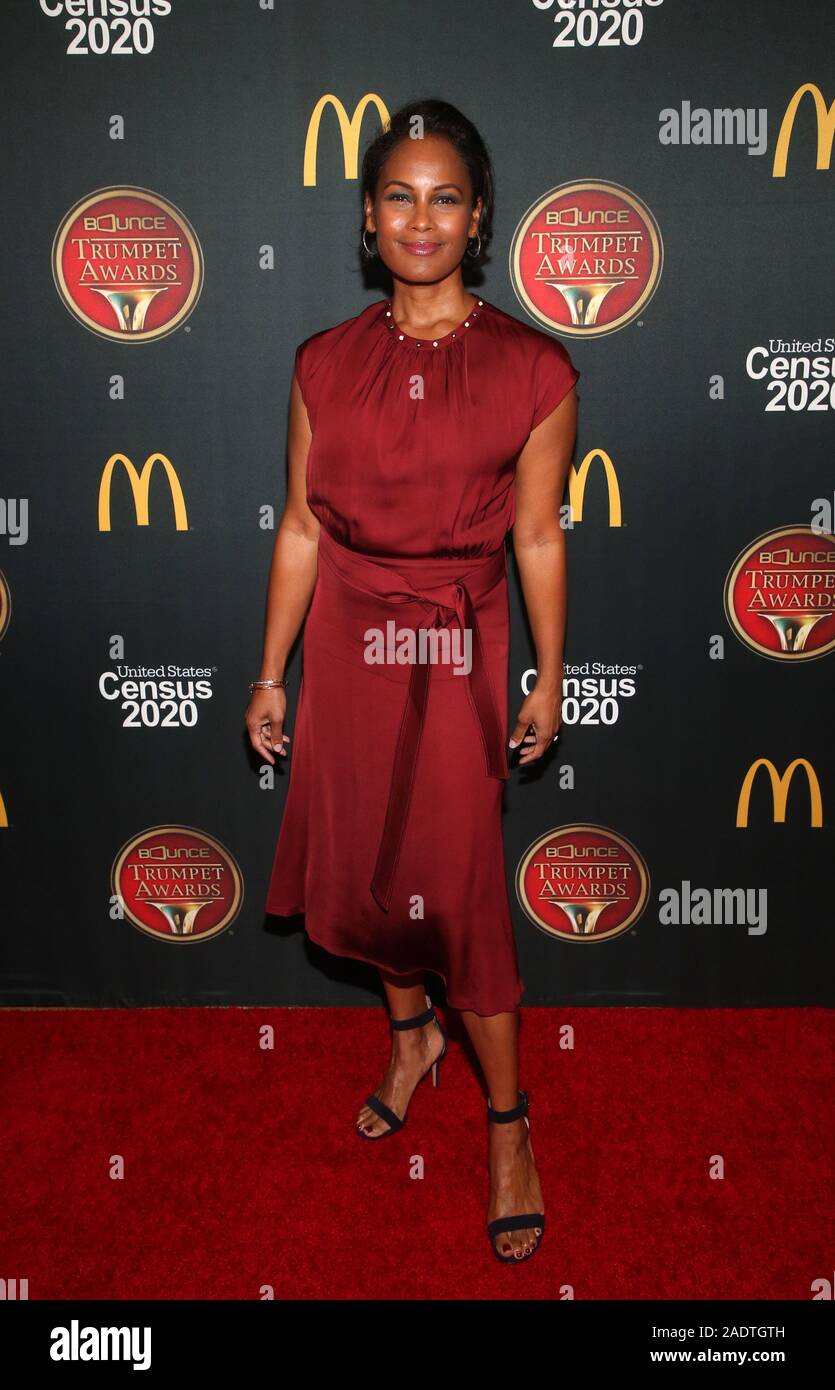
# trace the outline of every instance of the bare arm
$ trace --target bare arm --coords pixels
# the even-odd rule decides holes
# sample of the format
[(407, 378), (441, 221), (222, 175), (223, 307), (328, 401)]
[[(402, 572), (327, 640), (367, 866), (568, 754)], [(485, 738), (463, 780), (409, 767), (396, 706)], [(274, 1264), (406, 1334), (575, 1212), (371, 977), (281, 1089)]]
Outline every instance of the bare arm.
[[(312, 436), (308, 416), (295, 375), (291, 384), (288, 436), (288, 488), (286, 502), (277, 528), (268, 582), (263, 650), (259, 679), (283, 679), (288, 655), (300, 630), (312, 598), (317, 579), (319, 522), (308, 507), (306, 492), (306, 464)], [(259, 756), (274, 764), (271, 748), (286, 757), (284, 744), (290, 740), (283, 730), (286, 713), (285, 689), (254, 690), (245, 718), (251, 744)]]
[(567, 590), (565, 533), (558, 520), (576, 433), (577, 411), (576, 390), (572, 388), (554, 411), (533, 430), (517, 462), (515, 519), (512, 544), (519, 568), (525, 602), (537, 653), (537, 677), (535, 689), (522, 702), (511, 738), (511, 747), (519, 744), (530, 725), (535, 731), (525, 739), (520, 765), (539, 760), (553, 739), (560, 725)]

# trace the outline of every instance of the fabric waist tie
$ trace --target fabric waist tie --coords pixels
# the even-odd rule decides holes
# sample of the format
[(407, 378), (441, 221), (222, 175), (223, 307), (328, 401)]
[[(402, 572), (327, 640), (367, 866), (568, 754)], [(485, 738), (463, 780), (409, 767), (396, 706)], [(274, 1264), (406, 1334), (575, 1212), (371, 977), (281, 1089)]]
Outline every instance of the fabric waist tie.
[[(319, 557), (346, 583), (369, 596), (389, 604), (419, 603), (431, 613), (430, 627), (444, 627), (456, 618), (463, 637), (468, 628), (472, 636), (471, 669), (465, 676), (469, 702), (482, 738), (487, 776), (506, 781), (508, 774), (504, 737), (487, 670), (484, 647), (477, 620), (477, 606), (506, 574), (504, 547), (478, 559), (391, 559), (357, 552), (341, 544), (321, 526), (319, 534)], [(382, 909), (389, 911), (395, 870), (404, 836), (428, 698), (432, 663), (413, 662), (395, 752), (388, 800), (374, 873), (370, 883), (371, 893)], [(420, 569), (430, 576), (450, 574), (439, 582), (423, 583)]]

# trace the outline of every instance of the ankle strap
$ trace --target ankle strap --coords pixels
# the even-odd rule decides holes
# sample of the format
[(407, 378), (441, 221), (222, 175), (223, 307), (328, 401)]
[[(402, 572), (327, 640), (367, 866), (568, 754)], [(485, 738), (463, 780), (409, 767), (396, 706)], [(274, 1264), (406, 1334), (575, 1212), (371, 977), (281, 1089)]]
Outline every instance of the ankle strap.
[(502, 1111), (494, 1111), (488, 1096), (488, 1119), (500, 1123), (508, 1123), (524, 1117), (528, 1110), (528, 1097), (525, 1091), (520, 1090), (518, 1094), (522, 1099), (516, 1107)]
[(434, 1006), (430, 1005), (424, 1012), (411, 1018), (400, 1020), (390, 1018), (391, 1027), (396, 1030), (404, 1030), (417, 1027), (425, 1024), (429, 1022), (435, 1017)]

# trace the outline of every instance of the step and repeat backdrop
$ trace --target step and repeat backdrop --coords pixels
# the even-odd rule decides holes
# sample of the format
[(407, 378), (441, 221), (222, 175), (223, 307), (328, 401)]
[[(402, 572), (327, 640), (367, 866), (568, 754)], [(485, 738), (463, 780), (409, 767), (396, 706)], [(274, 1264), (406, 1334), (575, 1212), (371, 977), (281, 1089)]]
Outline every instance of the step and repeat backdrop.
[[(435, 96), (456, 104), (480, 129), (495, 161), (496, 217), (490, 261), (466, 287), (566, 345), (580, 373), (577, 447), (565, 495), (570, 595), (562, 733), (542, 765), (513, 772), (506, 789), (505, 860), (527, 1004), (830, 1005), (833, 1000), (833, 674), (835, 670), (835, 306), (832, 283), (835, 80), (831, 0), (425, 0), (418, 9), (404, 0), (6, 0), (2, 10), (4, 242), (3, 479), (0, 501), (0, 851), (3, 857), (1, 1002), (12, 1005), (367, 1004), (379, 987), (373, 969), (327, 955), (305, 938), (302, 920), (267, 917), (264, 902), (290, 769), (258, 762), (243, 728), (249, 681), (259, 674), (268, 567), (285, 494), (288, 399), (296, 344), (387, 296), (391, 286), (359, 259), (359, 167), (364, 147), (401, 103)], [(534, 655), (511, 554), (511, 711), (535, 680)], [(289, 733), (303, 664), (299, 641), (290, 668)]]

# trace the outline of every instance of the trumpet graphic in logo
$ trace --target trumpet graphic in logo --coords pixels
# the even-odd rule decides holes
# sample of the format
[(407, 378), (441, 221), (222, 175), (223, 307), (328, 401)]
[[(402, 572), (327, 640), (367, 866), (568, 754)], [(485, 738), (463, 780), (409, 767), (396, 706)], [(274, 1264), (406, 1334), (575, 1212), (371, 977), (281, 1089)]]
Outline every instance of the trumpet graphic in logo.
[(592, 180), (565, 182), (539, 197), (523, 215), (513, 236), (509, 256), (510, 279), (520, 304), (537, 322), (556, 334), (577, 337), (602, 336), (622, 328), (640, 315), (657, 289), (663, 267), (663, 246), (659, 227), (648, 206), (634, 193), (617, 183)]
[(819, 828), (823, 825), (822, 799), (820, 786), (814, 767), (807, 759), (799, 757), (794, 759), (780, 777), (772, 760), (761, 757), (753, 762), (746, 773), (742, 783), (738, 800), (736, 822), (736, 827), (747, 827), (752, 786), (758, 770), (762, 768), (766, 770), (771, 786), (774, 823), (785, 823), (789, 788), (795, 772), (802, 769), (806, 776), (809, 791), (810, 807), (810, 826)]
[(243, 879), (239, 866), (230, 852), (216, 838), (188, 826), (160, 825), (146, 830), (131, 838), (118, 853), (111, 872), (112, 894), (121, 900), (126, 918), (141, 931), (158, 940), (179, 944), (201, 942), (217, 936), (229, 926), (238, 914), (243, 900)]
[(167, 335), (180, 326), (194, 309), (204, 284), (204, 260), (197, 236), (184, 214), (172, 204), (150, 190), (130, 185), (98, 189), (79, 200), (66, 214), (55, 234), (52, 249), (52, 272), (60, 297), (70, 313), (93, 333), (125, 343), (143, 342)]
[(538, 838), (523, 854), (516, 872), (516, 889), (519, 902), (534, 925), (553, 938), (573, 943), (609, 940), (624, 933), (642, 915), (648, 899), (650, 882), (648, 869), (639, 851), (624, 837), (601, 825), (578, 824), (559, 827)]
[(316, 185), (318, 141), (322, 114), (326, 107), (332, 106), (336, 114), (343, 145), (344, 179), (358, 179), (358, 147), (363, 116), (368, 105), (372, 104), (376, 107), (383, 130), (390, 124), (390, 114), (381, 98), (376, 93), (368, 93), (359, 100), (350, 119), (341, 100), (330, 92), (319, 98), (312, 112), (308, 126), (304, 151), (303, 178), (304, 187)]
[(830, 170), (833, 139), (835, 135), (835, 101), (827, 108), (822, 92), (816, 84), (807, 81), (797, 89), (790, 100), (785, 111), (776, 142), (772, 173), (772, 178), (785, 177), (789, 145), (801, 100), (806, 93), (813, 99), (817, 129), (816, 170)]
[(176, 470), (166, 456), (160, 453), (149, 454), (139, 474), (130, 458), (121, 453), (113, 453), (105, 464), (100, 483), (98, 505), (98, 527), (100, 531), (111, 531), (111, 493), (113, 472), (117, 464), (123, 465), (130, 483), (137, 525), (149, 526), (149, 496), (151, 475), (154, 464), (159, 462), (165, 471), (172, 499), (176, 530), (188, 530), (188, 520), (184, 497)]
[(724, 585), (724, 612), (734, 632), (745, 645), (762, 656), (787, 662), (811, 661), (832, 651), (835, 646), (835, 537), (803, 525), (792, 525), (765, 533), (745, 547), (731, 566)]

